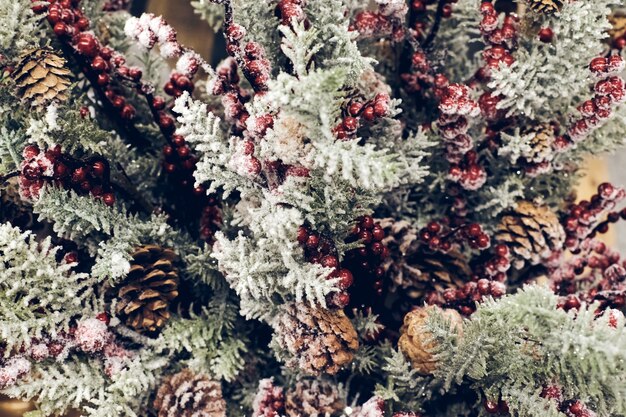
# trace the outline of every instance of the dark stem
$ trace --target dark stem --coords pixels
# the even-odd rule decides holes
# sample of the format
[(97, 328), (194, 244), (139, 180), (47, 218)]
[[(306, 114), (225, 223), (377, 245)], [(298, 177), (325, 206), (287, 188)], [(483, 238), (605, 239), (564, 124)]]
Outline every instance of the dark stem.
[(443, 9), (446, 4), (446, 0), (439, 0), (437, 8), (433, 25), (427, 37), (422, 44), (422, 48), (426, 50), (426, 49), (430, 47), (434, 40), (438, 32), (440, 27), (443, 14)]
[(2, 176), (0, 176), (0, 184), (3, 184), (10, 179), (16, 177), (20, 175), (20, 171), (14, 171)]

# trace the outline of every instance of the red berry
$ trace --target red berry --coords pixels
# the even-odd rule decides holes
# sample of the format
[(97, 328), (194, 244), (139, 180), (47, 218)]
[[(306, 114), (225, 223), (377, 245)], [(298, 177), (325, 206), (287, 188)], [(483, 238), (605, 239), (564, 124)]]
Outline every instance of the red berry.
[(111, 193), (107, 193), (103, 195), (102, 200), (104, 203), (106, 205), (110, 207), (113, 206), (116, 200), (114, 195)]
[(85, 17), (81, 17), (77, 20), (76, 25), (76, 27), (81, 31), (82, 31), (86, 30), (89, 26), (90, 25), (90, 21), (86, 18)]
[(442, 12), (442, 17), (447, 18), (451, 17), (452, 13), (452, 6), (449, 4), (447, 4), (443, 7)]
[(554, 37), (554, 33), (552, 29), (548, 27), (545, 27), (540, 30), (538, 35), (541, 42), (547, 43), (551, 43), (552, 42)]
[(340, 288), (345, 289), (349, 288), (353, 283), (353, 276), (351, 272), (347, 269), (343, 268), (339, 270), (337, 274), (337, 278), (339, 278), (339, 284)]
[(173, 142), (174, 146), (179, 147), (184, 146), (186, 142), (185, 141), (184, 137), (181, 135), (174, 135), (172, 138), (172, 144)]
[(360, 225), (366, 229), (371, 230), (374, 226), (374, 219), (370, 216), (364, 216), (361, 220)]
[(104, 312), (97, 314), (96, 319), (108, 325), (110, 321), (110, 318), (107, 313)]
[(86, 169), (83, 167), (79, 167), (73, 171), (71, 178), (72, 183), (78, 184), (84, 181), (86, 177)]
[(498, 403), (494, 401), (486, 400), (484, 403), (484, 407), (487, 412), (493, 414), (497, 413), (499, 411), (498, 408)]
[(334, 256), (328, 255), (323, 258), (322, 258), (321, 262), (322, 266), (329, 268), (337, 268), (339, 264), (338, 259)]
[(352, 102), (350, 105), (348, 110), (350, 114), (351, 115), (355, 117), (356, 116), (359, 114), (363, 107), (363, 104), (358, 102)]
[(297, 233), (297, 239), (300, 244), (304, 244), (307, 241), (309, 233), (306, 227), (302, 226), (300, 226)]
[(161, 110), (165, 108), (165, 100), (164, 98), (159, 96), (155, 96), (152, 101), (152, 106), (157, 110)]
[(385, 233), (383, 228), (379, 225), (375, 225), (372, 230), (372, 235), (374, 240), (376, 241), (380, 241), (384, 239), (385, 237)]
[(78, 40), (76, 44), (77, 50), (82, 54), (89, 57), (94, 57), (98, 53), (99, 47), (98, 43), (94, 36), (88, 33), (83, 33), (78, 36)]
[(312, 249), (317, 247), (319, 243), (319, 238), (317, 235), (313, 234), (309, 235), (306, 242), (306, 246)]
[(58, 36), (61, 37), (67, 34), (67, 25), (61, 22), (57, 22), (54, 26), (53, 29), (54, 33)]
[(597, 73), (604, 73), (607, 71), (608, 63), (606, 58), (602, 57), (595, 57), (591, 62), (589, 67), (592, 72)]
[(96, 81), (99, 86), (105, 86), (109, 84), (110, 80), (110, 78), (108, 74), (104, 73), (100, 74), (99, 74)]
[(362, 115), (366, 121), (373, 121), (375, 118), (375, 114), (373, 106), (369, 105), (363, 110)]
[(131, 105), (127, 104), (122, 109), (120, 115), (121, 113), (122, 118), (126, 120), (130, 120), (134, 118), (136, 114), (135, 108)]
[(96, 177), (101, 177), (105, 174), (106, 170), (106, 166), (105, 162), (101, 161), (95, 161), (91, 166), (91, 170), (92, 174)]
[(345, 117), (342, 124), (345, 129), (350, 132), (355, 132), (358, 126), (358, 122), (356, 118), (350, 116), (346, 116), (348, 117)]
[(142, 73), (141, 69), (134, 67), (129, 69), (129, 75), (133, 80), (138, 81), (141, 79), (143, 74)]
[(482, 230), (481, 226), (477, 223), (473, 223), (471, 224), (465, 228), (465, 230), (467, 234), (470, 238), (477, 238), (481, 235), (482, 231)]

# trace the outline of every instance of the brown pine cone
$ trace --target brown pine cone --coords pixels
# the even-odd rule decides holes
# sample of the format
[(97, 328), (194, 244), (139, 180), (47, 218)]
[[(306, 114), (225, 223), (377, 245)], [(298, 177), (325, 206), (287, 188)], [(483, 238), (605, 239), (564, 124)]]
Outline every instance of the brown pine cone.
[(178, 296), (178, 271), (173, 265), (176, 255), (173, 250), (154, 245), (146, 245), (137, 248), (132, 255), (131, 267), (125, 282), (118, 288), (118, 302), (116, 306), (117, 315), (126, 322), (128, 326), (142, 333), (154, 332), (162, 328), (170, 316), (169, 308), (170, 302)]
[(398, 347), (409, 360), (413, 368), (423, 375), (432, 374), (437, 367), (437, 363), (433, 356), (433, 351), (436, 347), (436, 342), (431, 340), (432, 335), (424, 328), (430, 314), (434, 312), (438, 312), (444, 316), (450, 323), (451, 329), (456, 329), (457, 332), (461, 333), (463, 320), (460, 314), (455, 309), (442, 309), (436, 306), (426, 306), (420, 307), (406, 314), (404, 318), (404, 323), (400, 331), (401, 335), (398, 343)]
[(555, 213), (548, 207), (535, 204), (531, 202), (521, 200), (513, 211), (503, 216), (496, 230), (496, 241), (507, 244), (514, 257), (513, 266), (518, 269), (523, 268), (525, 264), (536, 265), (549, 258), (552, 252), (562, 247), (565, 239), (565, 233)]
[(612, 41), (616, 41), (618, 39), (626, 36), (626, 14), (622, 13), (614, 13), (609, 16), (609, 20), (612, 26), (612, 28), (608, 31)]
[(15, 68), (12, 73), (12, 77), (18, 89), (18, 95), (25, 100), (30, 101), (32, 105), (41, 106), (53, 100), (63, 101), (68, 99), (67, 91), (71, 83), (70, 79), (71, 71), (66, 68), (66, 60), (58, 55), (50, 48), (42, 48), (27, 51), (21, 55)]
[(322, 308), (315, 308), (305, 303), (296, 303), (285, 306), (282, 313), (278, 315), (274, 323), (275, 337), (279, 345), (291, 353), (295, 357), (286, 364), (292, 366), (297, 366), (305, 372), (314, 375), (318, 375), (322, 373), (336, 374), (344, 366), (351, 362), (353, 358), (353, 353), (359, 346), (357, 335), (353, 325), (342, 310), (330, 310)]
[(420, 241), (417, 230), (407, 221), (395, 221), (391, 219), (378, 220), (386, 232), (386, 238), (382, 241), (390, 250), (391, 256), (386, 259), (383, 266), (393, 285), (392, 290), (401, 288), (404, 295), (411, 299), (419, 299), (432, 292), (442, 293), (446, 288), (456, 288), (461, 286), (470, 279), (471, 270), (464, 255), (456, 249), (446, 253), (429, 251)]
[(561, 0), (528, 0), (528, 4), (531, 9), (536, 12), (541, 13), (548, 14), (552, 14), (561, 10), (563, 6), (564, 2)]
[(550, 161), (553, 155), (552, 146), (554, 139), (554, 130), (549, 124), (535, 126), (529, 133), (535, 133), (529, 144), (530, 148), (530, 152), (527, 152), (522, 155), (528, 163), (539, 164)]
[(345, 407), (344, 403), (341, 399), (340, 393), (336, 386), (327, 381), (306, 379), (297, 382), (294, 388), (287, 392), (285, 405), (286, 413), (289, 417), (320, 417), (340, 414)]
[(188, 368), (165, 379), (159, 388), (154, 401), (154, 406), (157, 412), (157, 417), (193, 417), (197, 416), (208, 417), (226, 417), (226, 404), (222, 396), (222, 391), (220, 383), (212, 380), (206, 375), (200, 374), (196, 374)]

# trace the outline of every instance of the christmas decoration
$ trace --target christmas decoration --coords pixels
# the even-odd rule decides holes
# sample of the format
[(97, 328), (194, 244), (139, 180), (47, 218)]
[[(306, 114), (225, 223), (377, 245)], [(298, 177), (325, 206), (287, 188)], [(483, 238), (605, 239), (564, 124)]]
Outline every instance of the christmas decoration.
[(71, 72), (66, 66), (66, 60), (57, 54), (50, 48), (45, 48), (26, 51), (20, 57), (11, 75), (14, 80), (15, 84), (19, 89), (19, 96), (35, 105), (40, 106), (53, 100), (62, 101), (68, 99), (68, 90), (71, 83), (70, 78)]
[(462, 328), (462, 317), (454, 310), (447, 309), (445, 310), (432, 306), (427, 307), (420, 307), (410, 312), (404, 317), (404, 321), (398, 346), (411, 362), (413, 368), (417, 370), (420, 374), (429, 374), (434, 372), (437, 368), (437, 362), (433, 355), (437, 346), (433, 336), (426, 327), (429, 316), (436, 314), (440, 315), (449, 323), (451, 331), (460, 332)]
[(354, 352), (358, 347), (357, 335), (350, 321), (342, 311), (311, 307), (306, 305), (291, 304), (285, 307), (284, 311), (277, 317), (274, 326), (276, 330), (277, 342), (282, 348), (286, 349), (294, 356), (290, 363), (296, 365), (306, 373), (317, 374), (324, 372), (335, 375), (342, 367), (347, 365), (352, 361)]
[(222, 397), (222, 392), (220, 384), (211, 380), (207, 375), (197, 374), (187, 368), (180, 372), (169, 377), (163, 382), (157, 392), (154, 402), (158, 417), (168, 417), (173, 416), (190, 417), (200, 415), (210, 417), (222, 417), (226, 415), (225, 408), (225, 403)]
[(285, 403), (286, 414), (291, 417), (308, 416), (312, 417), (337, 414), (345, 408), (339, 392), (336, 386), (327, 381), (321, 381), (305, 379), (297, 382), (293, 388), (287, 391)]
[(503, 415), (537, 417), (626, 416), (626, 317), (626, 262), (618, 250), (599, 238), (626, 218), (626, 190), (603, 182), (592, 197), (580, 200), (573, 197), (586, 160), (624, 147), (626, 111), (623, 6), (619, 0), (527, 1), (435, 0), (190, 0), (191, 6), (225, 42), (212, 45), (211, 60), (181, 42), (198, 36), (190, 25), (142, 11), (145, 2), (122, 0), (0, 0), (0, 395), (30, 402), (28, 417), (75, 414), (87, 417), (166, 416), (287, 416), (424, 417)]
[(552, 251), (557, 250), (563, 245), (565, 235), (555, 215), (547, 207), (526, 201), (522, 201), (517, 204), (514, 211), (502, 217), (502, 221), (498, 226), (496, 240), (507, 244), (517, 259), (513, 264), (520, 269), (526, 262), (535, 265), (550, 257)]
[(117, 314), (126, 321), (127, 325), (140, 332), (154, 332), (163, 327), (170, 316), (169, 308), (170, 302), (178, 296), (178, 275), (173, 262), (176, 258), (176, 254), (172, 250), (155, 245), (146, 245), (138, 248), (131, 254), (132, 258), (126, 281), (117, 290), (118, 303), (116, 307)]

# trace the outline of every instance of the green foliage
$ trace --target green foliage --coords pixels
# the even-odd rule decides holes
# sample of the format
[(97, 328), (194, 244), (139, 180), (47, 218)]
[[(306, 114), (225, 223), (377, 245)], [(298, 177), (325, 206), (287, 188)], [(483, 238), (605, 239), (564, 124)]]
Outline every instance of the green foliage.
[(626, 331), (622, 323), (618, 323), (617, 328), (608, 325), (608, 320), (597, 320), (595, 312), (597, 305), (585, 306), (575, 313), (557, 308), (557, 296), (547, 289), (536, 287), (527, 287), (514, 295), (507, 296), (497, 301), (489, 300), (479, 305), (478, 310), (464, 324), (462, 334), (451, 331), (449, 326), (441, 316), (433, 318), (428, 327), (433, 334), (437, 346), (436, 357), (440, 364), (435, 374), (445, 390), (449, 390), (454, 384), (469, 382), (473, 387), (500, 393), (511, 400), (509, 405), (517, 416), (537, 416), (537, 406), (546, 402), (537, 401), (537, 390), (550, 383), (559, 383), (569, 397), (585, 399), (601, 415), (624, 414), (626, 337)]
[[(39, 26), (41, 17), (34, 14), (31, 9), (33, 3), (29, 0), (2, 0), (0, 3), (0, 54), (7, 58), (12, 59), (18, 56), (28, 48), (39, 46), (42, 38), (42, 32)], [(45, 2), (41, 1), (40, 4)]]
[(55, 336), (62, 330), (68, 331), (71, 319), (99, 308), (102, 304), (95, 291), (96, 281), (87, 274), (74, 272), (71, 264), (60, 263), (55, 259), (60, 248), (52, 245), (50, 237), (39, 242), (31, 232), (23, 232), (9, 224), (1, 224), (0, 229), (0, 339), (4, 342), (6, 356), (10, 354), (13, 349), (29, 345), (33, 338), (40, 338), (46, 335)]

